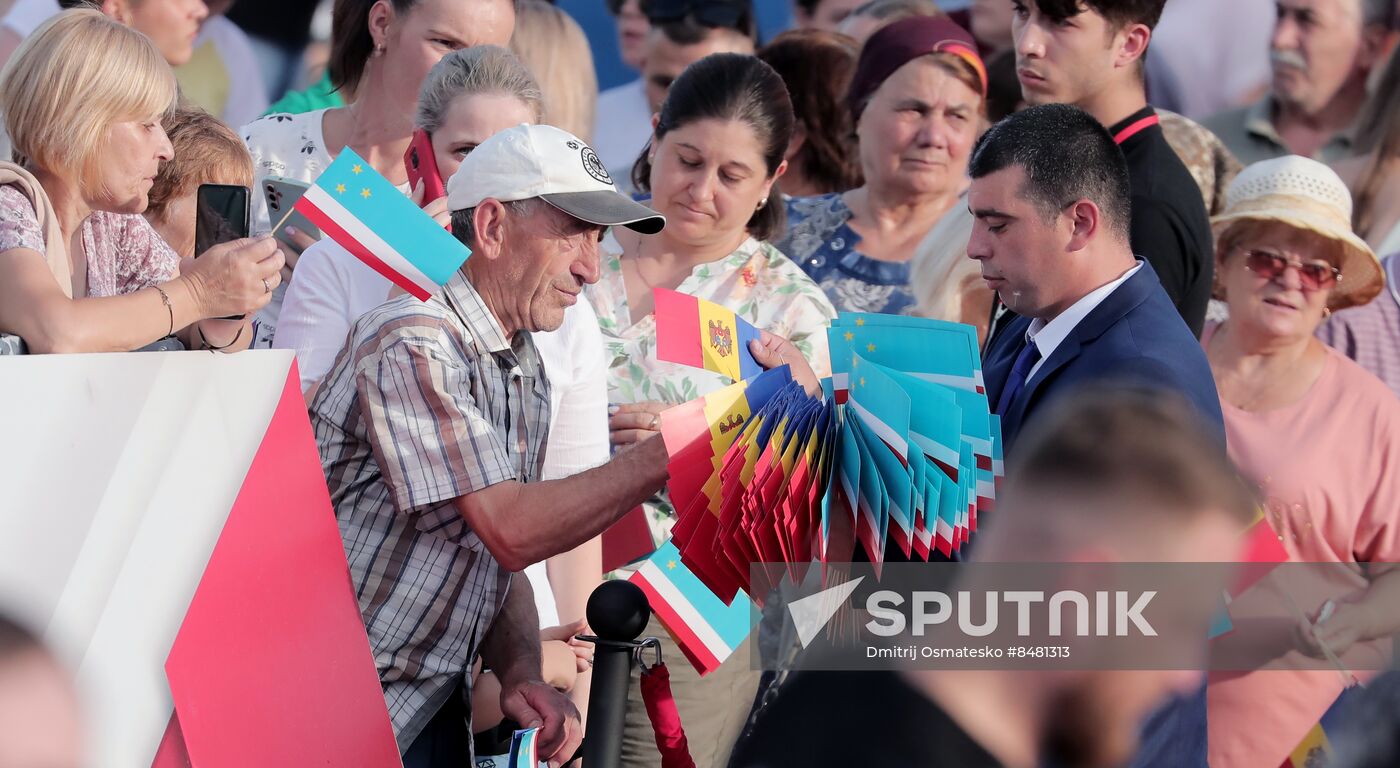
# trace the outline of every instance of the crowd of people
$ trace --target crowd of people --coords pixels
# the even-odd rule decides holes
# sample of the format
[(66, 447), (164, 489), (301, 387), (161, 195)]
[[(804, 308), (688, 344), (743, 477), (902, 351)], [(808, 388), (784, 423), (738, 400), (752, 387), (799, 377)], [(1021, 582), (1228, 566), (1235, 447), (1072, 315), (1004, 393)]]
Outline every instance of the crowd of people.
[[(620, 56), (636, 78), (600, 92), (589, 36), (566, 11), (545, 0), (325, 0), (275, 10), (262, 0), (14, 0), (0, 19), (0, 108), (9, 160), (0, 163), (0, 353), (292, 349), (384, 696), (406, 766), (455, 766), (498, 749), (501, 728), (542, 725), (541, 757), (558, 766), (579, 748), (591, 681), (584, 607), (593, 587), (632, 568), (604, 572), (601, 534), (630, 514), (644, 519), (653, 549), (667, 540), (677, 512), (668, 503), (661, 413), (731, 383), (722, 375), (658, 360), (654, 289), (669, 288), (723, 305), (764, 332), (751, 351), (764, 368), (787, 364), (811, 393), (831, 370), (825, 331), (838, 312), (876, 312), (966, 323), (978, 329), (989, 405), (1001, 419), (1008, 485), (973, 552), (976, 560), (1231, 561), (1258, 508), (1292, 561), (1350, 564), (1350, 597), (1323, 622), (1312, 604), (1295, 652), (1314, 657), (1396, 634), (1400, 531), (1400, 1), (1373, 0), (793, 0), (794, 29), (761, 40), (753, 0), (606, 0)], [(762, 676), (744, 648), (707, 676), (673, 663), (671, 685), (696, 765), (1279, 766), (1342, 691), (1336, 673), (1268, 670), (1228, 676), (1128, 670), (1053, 676), (1009, 672)], [(310, 183), (349, 149), (471, 249), (471, 258), (429, 301), (414, 299), (331, 239), (281, 223), (262, 191), (268, 178)], [(207, 183), (249, 188), (251, 237), (197, 247), (198, 189)], [(0, 712), (20, 711), (6, 682), (23, 666), (49, 704), (68, 695), (49, 678), (54, 663), (24, 630), (0, 621)], [(650, 722), (635, 691), (626, 713), (622, 764), (661, 765)], [(410, 181), (409, 146), (429, 147), (444, 194)], [(329, 18), (319, 70), (298, 77), (313, 27)], [(655, 617), (646, 628), (672, 660), (682, 656)]]

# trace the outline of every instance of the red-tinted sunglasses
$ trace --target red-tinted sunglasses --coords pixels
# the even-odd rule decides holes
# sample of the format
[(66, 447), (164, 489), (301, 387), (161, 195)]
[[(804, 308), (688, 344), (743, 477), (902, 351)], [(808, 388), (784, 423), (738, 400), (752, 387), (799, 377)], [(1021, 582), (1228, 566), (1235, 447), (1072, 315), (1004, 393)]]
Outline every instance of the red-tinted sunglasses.
[(1341, 271), (1327, 262), (1315, 261), (1304, 262), (1299, 260), (1291, 259), (1275, 253), (1259, 250), (1245, 250), (1245, 267), (1251, 272), (1263, 278), (1271, 280), (1280, 277), (1289, 266), (1295, 267), (1299, 274), (1301, 289), (1308, 291), (1315, 291), (1330, 287), (1342, 279)]

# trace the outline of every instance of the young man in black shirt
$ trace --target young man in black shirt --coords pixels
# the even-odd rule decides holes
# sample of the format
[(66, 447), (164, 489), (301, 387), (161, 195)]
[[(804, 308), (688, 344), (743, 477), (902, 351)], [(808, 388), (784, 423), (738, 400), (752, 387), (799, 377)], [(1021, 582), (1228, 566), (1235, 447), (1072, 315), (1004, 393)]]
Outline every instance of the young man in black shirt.
[(1067, 103), (1088, 111), (1113, 134), (1128, 162), (1131, 185), (1131, 246), (1150, 263), (1193, 334), (1200, 336), (1213, 281), (1214, 254), (1208, 215), (1196, 182), (1167, 142), (1144, 92), (1143, 64), (1150, 39), (1166, 0), (1012, 0), (1017, 73), (1026, 104)]
[[(911, 669), (877, 672), (797, 672), (757, 716), (752, 729), (738, 744), (730, 768), (881, 766), (885, 768), (1034, 768), (1038, 766), (1120, 766), (1137, 756), (1142, 721), (1172, 693), (1195, 689), (1201, 675), (1193, 671), (1131, 670), (1032, 671), (1008, 669), (921, 671)], [(1030, 428), (1000, 495), (995, 525), (989, 525), (975, 559), (984, 562), (1123, 562), (1233, 562), (1239, 558), (1240, 531), (1253, 517), (1254, 503), (1218, 442), (1182, 398), (1133, 390), (1097, 389), (1062, 399), (1054, 413)], [(1176, 616), (1166, 631), (1206, 639), (1210, 604), (1195, 617)], [(1152, 765), (1191, 765), (1177, 759)]]

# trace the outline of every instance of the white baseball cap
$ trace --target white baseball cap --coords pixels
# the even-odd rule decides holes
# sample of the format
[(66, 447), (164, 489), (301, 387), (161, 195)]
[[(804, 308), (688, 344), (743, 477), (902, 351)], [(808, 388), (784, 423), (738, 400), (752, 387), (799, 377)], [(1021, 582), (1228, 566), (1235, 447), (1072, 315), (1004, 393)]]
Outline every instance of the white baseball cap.
[(577, 219), (604, 226), (625, 226), (643, 234), (655, 234), (665, 226), (663, 215), (619, 192), (593, 149), (572, 134), (552, 126), (522, 124), (497, 133), (482, 143), (469, 154), (447, 183), (448, 208), (453, 211), (474, 208), (487, 199), (509, 202), (538, 197)]

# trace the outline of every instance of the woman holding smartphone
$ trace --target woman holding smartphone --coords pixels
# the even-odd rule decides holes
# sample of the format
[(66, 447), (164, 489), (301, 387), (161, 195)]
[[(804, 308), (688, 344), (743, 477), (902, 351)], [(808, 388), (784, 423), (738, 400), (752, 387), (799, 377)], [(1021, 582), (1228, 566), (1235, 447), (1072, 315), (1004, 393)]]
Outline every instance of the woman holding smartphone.
[(197, 259), (182, 261), (142, 217), (159, 165), (172, 159), (173, 150), (160, 121), (176, 99), (176, 82), (167, 64), (149, 38), (93, 10), (69, 10), (49, 20), (19, 48), (0, 81), (0, 111), (24, 165), (0, 163), (0, 333), (18, 335), (33, 353), (128, 351), (178, 334), (186, 347), (232, 351), (248, 346), (247, 321), (217, 319), (250, 313), (264, 306), (279, 283), (282, 258), (272, 241), (241, 240), (214, 247)]
[[(300, 114), (272, 114), (243, 127), (240, 133), (253, 157), (258, 186), (252, 202), (252, 231), (256, 234), (271, 231), (278, 221), (271, 219), (264, 194), (266, 176), (312, 182), (348, 146), (381, 174), (408, 191), (404, 156), (413, 135), (417, 94), (431, 68), (448, 53), (478, 45), (508, 45), (516, 21), (513, 0), (336, 0), (333, 12), (329, 73), (333, 86), (347, 97), (347, 105)], [(284, 297), (280, 290), (257, 316), (255, 347), (271, 347)], [(288, 281), (301, 253), (315, 241), (308, 234), (283, 228), (275, 233), (288, 262), (283, 275)]]
[[(421, 206), (426, 186), (441, 188), (471, 150), (498, 131), (523, 123), (539, 123), (543, 109), (541, 92), (533, 77), (515, 55), (497, 46), (478, 46), (451, 54), (435, 66), (424, 83), (415, 118), (419, 138), (415, 141), (426, 176), (409, 194)], [(309, 400), (317, 383), (332, 365), (356, 319), (388, 298), (393, 284), (329, 239), (314, 244), (303, 253), (286, 293), (273, 347), (296, 351), (302, 387)], [(425, 204), (424, 209), (444, 226), (450, 221), (444, 196)], [(400, 173), (406, 162), (400, 157)]]

